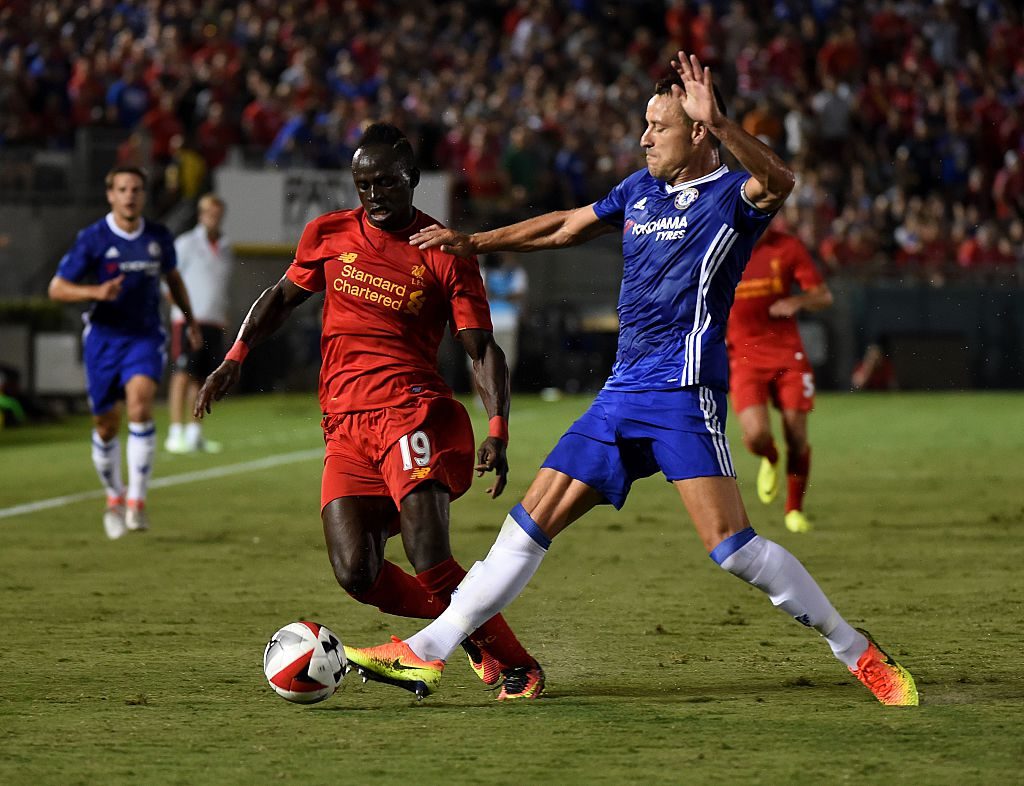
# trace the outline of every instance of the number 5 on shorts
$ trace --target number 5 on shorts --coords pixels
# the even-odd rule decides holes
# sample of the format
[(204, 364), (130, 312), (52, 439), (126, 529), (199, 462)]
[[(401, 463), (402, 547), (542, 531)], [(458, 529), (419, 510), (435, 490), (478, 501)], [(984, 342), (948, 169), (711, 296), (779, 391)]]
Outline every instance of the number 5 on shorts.
[(410, 470), (415, 465), (421, 467), (427, 466), (430, 462), (431, 452), (430, 439), (424, 431), (416, 431), (409, 435), (405, 435), (400, 438), (399, 443), (404, 470)]
[(815, 391), (815, 386), (813, 374), (809, 373), (802, 374), (803, 390), (803, 394), (805, 398), (813, 398)]

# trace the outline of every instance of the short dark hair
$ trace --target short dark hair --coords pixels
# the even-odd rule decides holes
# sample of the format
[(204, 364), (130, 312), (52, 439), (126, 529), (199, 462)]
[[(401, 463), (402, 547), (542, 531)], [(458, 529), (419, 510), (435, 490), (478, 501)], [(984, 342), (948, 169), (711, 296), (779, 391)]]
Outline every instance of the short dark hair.
[(114, 178), (119, 174), (132, 174), (138, 176), (142, 181), (143, 187), (147, 186), (148, 178), (146, 171), (140, 167), (128, 165), (118, 165), (113, 168), (106, 174), (104, 182), (107, 190), (113, 188)]
[[(658, 80), (655, 84), (654, 91), (655, 95), (671, 95), (673, 86), (677, 86), (683, 89), (683, 83), (681, 78), (674, 70), (672, 73)], [(728, 116), (727, 108), (724, 99), (717, 85), (713, 83), (713, 93), (719, 110), (723, 116)], [(719, 149), (721, 144), (717, 137), (712, 137), (712, 143), (715, 148)]]
[(388, 123), (374, 123), (366, 127), (356, 146), (356, 150), (372, 146), (390, 147), (396, 154), (408, 172), (418, 171), (415, 155), (411, 144), (405, 134), (395, 125)]

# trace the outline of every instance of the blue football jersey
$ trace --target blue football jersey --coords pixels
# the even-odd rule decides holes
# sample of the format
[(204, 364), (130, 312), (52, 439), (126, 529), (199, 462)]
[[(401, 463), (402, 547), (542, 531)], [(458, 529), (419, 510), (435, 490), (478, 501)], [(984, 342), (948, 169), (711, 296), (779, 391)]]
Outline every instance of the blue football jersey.
[(598, 218), (622, 228), (624, 271), (617, 309), (620, 325), (616, 361), (605, 388), (624, 391), (660, 390), (697, 385), (728, 390), (728, 365), (725, 342), (726, 325), (736, 287), (754, 245), (773, 217), (748, 201), (741, 187), (750, 175), (743, 171), (731, 172), (723, 165), (711, 174), (673, 186), (652, 177), (646, 169), (631, 174), (594, 206)]
[(73, 245), (59, 263), (57, 275), (73, 283), (102, 283), (123, 274), (124, 280), (119, 296), (113, 301), (95, 303), (88, 314), (89, 323), (106, 327), (122, 333), (134, 334), (151, 333), (161, 329), (160, 308), (160, 277), (177, 267), (173, 235), (164, 226), (144, 221), (134, 233), (126, 233), (115, 224), (112, 213), (79, 232)]

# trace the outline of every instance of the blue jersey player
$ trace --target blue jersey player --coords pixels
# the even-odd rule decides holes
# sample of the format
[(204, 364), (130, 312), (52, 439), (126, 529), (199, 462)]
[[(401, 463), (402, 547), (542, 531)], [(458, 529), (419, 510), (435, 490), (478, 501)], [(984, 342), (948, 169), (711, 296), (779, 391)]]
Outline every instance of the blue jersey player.
[[(548, 214), (471, 237), (435, 226), (413, 236), (411, 242), (461, 255), (499, 251), (530, 251), (571, 246), (613, 230), (622, 233), (624, 271), (618, 306), (620, 331), (616, 361), (611, 376), (586, 413), (573, 424), (551, 452), (521, 503), (513, 508), (485, 560), (476, 564), (460, 585), (449, 608), (434, 622), (405, 641), (363, 649), (347, 648), (349, 661), (364, 675), (424, 694), (438, 686), (446, 658), (469, 632), (513, 600), (536, 571), (554, 536), (599, 503), (622, 507), (633, 481), (660, 471), (675, 485), (707, 551), (719, 566), (765, 592), (775, 605), (823, 636), (834, 654), (885, 704), (917, 704), (917, 692), (910, 674), (881, 650), (868, 634), (849, 625), (836, 611), (809, 573), (785, 548), (755, 533), (747, 517), (736, 481), (725, 432), (728, 369), (724, 334), (735, 288), (755, 243), (794, 186), (794, 175), (772, 151), (725, 116), (708, 70), (680, 51), (673, 78), (660, 81), (646, 108), (646, 129), (640, 139), (647, 168), (627, 177), (599, 202), (579, 209)], [(506, 693), (534, 699), (544, 688), (540, 669), (506, 677)], [(724, 145), (746, 171), (730, 171), (720, 163), (719, 145)]]
[[(197, 349), (202, 339), (192, 316), (188, 294), (176, 267), (173, 236), (164, 226), (146, 222), (141, 214), (145, 203), (145, 172), (133, 167), (117, 167), (106, 176), (106, 194), (111, 210), (106, 216), (80, 232), (49, 285), (49, 297), (60, 302), (94, 302), (84, 319), (83, 352), (90, 406), (93, 414), (92, 459), (108, 496), (103, 519), (107, 537), (117, 539), (130, 530), (140, 531), (148, 528), (145, 500), (156, 442), (151, 410), (165, 362), (165, 338), (159, 311), (161, 278), (165, 278), (172, 297), (187, 318), (191, 343)], [(126, 405), (129, 431), (127, 443), (128, 485), (126, 490), (122, 478), (119, 434), (123, 399)]]

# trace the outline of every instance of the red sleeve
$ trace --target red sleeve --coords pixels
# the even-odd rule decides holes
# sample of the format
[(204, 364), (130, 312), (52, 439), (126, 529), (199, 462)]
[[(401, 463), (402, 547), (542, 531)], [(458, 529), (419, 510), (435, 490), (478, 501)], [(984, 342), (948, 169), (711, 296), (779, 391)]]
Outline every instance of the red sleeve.
[(789, 246), (789, 255), (792, 260), (794, 276), (803, 292), (825, 283), (823, 277), (805, 247), (800, 241), (793, 239)]
[(320, 221), (314, 220), (306, 225), (296, 251), (294, 259), (286, 272), (288, 279), (301, 288), (313, 292), (320, 292), (325, 290), (326, 286), (323, 259), (320, 248)]
[(466, 329), (475, 329), (492, 330), (490, 310), (476, 257), (466, 258), (444, 255), (447, 259), (447, 267), (446, 284), (448, 289), (451, 307), (453, 333)]

